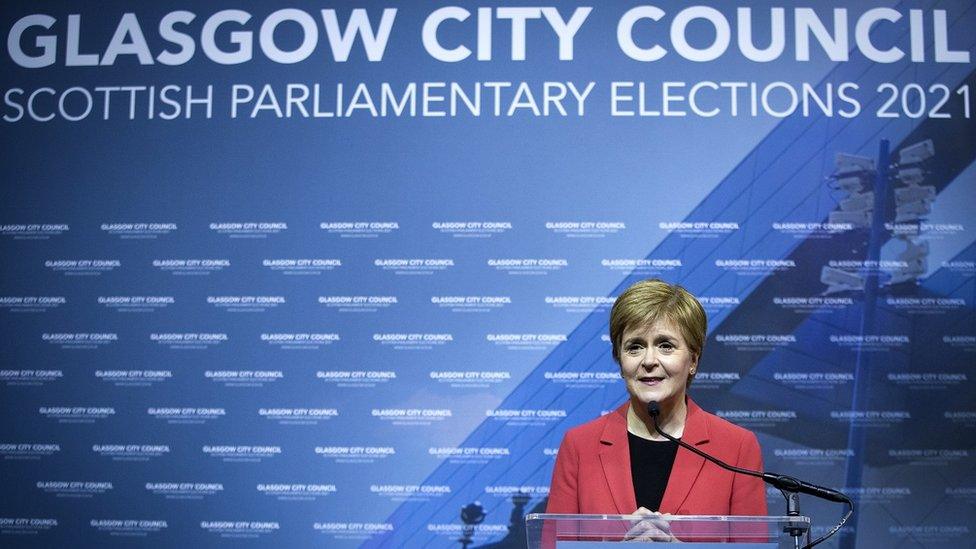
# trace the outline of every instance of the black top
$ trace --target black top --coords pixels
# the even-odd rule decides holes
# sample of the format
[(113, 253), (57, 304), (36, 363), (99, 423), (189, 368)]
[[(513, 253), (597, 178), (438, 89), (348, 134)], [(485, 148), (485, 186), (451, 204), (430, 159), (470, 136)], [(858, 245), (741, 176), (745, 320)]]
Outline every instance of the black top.
[(654, 441), (641, 438), (628, 431), (628, 438), (631, 467), (631, 474), (638, 506), (653, 511), (659, 511), (660, 506), (674, 461), (678, 447), (676, 443), (669, 441)]

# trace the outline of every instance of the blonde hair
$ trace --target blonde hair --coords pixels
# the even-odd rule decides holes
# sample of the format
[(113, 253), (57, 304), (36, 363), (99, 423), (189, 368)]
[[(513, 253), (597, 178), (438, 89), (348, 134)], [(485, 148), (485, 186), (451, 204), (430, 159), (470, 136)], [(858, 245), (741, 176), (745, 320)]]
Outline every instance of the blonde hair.
[(630, 328), (651, 324), (659, 320), (664, 319), (672, 323), (680, 332), (692, 353), (700, 360), (706, 338), (707, 318), (703, 307), (695, 297), (680, 285), (671, 284), (659, 279), (647, 279), (635, 283), (618, 296), (611, 310), (609, 326), (613, 357), (619, 364), (620, 358), (620, 349), (624, 332)]

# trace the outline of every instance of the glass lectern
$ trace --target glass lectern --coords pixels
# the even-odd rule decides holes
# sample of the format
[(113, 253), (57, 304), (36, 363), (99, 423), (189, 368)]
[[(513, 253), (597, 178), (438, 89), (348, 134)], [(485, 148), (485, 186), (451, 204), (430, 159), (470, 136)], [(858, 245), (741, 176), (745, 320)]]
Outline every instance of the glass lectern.
[(627, 547), (651, 546), (657, 549), (668, 547), (687, 549), (729, 549), (733, 546), (738, 549), (796, 549), (809, 542), (810, 518), (802, 516), (712, 516), (684, 515), (662, 516), (539, 514), (526, 515), (527, 549), (623, 549), (616, 543), (627, 542)]

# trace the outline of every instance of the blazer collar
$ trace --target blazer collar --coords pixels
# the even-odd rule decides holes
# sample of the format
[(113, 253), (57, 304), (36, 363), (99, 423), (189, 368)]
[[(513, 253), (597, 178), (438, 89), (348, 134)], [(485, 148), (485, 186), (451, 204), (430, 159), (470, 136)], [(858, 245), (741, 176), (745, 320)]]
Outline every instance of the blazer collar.
[(629, 400), (615, 410), (606, 415), (606, 419), (600, 441), (599, 455), (608, 487), (618, 514), (630, 514), (637, 509), (636, 499), (631, 472), (631, 467), (629, 447), (627, 436), (627, 412), (630, 405)]
[[(604, 474), (618, 514), (629, 514), (638, 508), (632, 479), (629, 446), (627, 436), (627, 412), (630, 405), (629, 400), (615, 410), (607, 414), (600, 440), (601, 444), (599, 454)], [(704, 459), (690, 451), (679, 447), (661, 504), (660, 512), (676, 514), (690, 492), (704, 464)], [(697, 447), (707, 444), (710, 438), (705, 412), (690, 398), (686, 398), (687, 414), (682, 440)]]
[[(700, 473), (705, 462), (704, 458), (684, 448), (679, 447), (660, 507), (660, 513), (666, 513), (679, 514), (680, 509), (690, 493)], [(706, 415), (704, 411), (690, 398), (686, 398), (687, 408), (687, 415), (682, 436), (682, 441), (708, 452), (706, 446), (710, 439)]]

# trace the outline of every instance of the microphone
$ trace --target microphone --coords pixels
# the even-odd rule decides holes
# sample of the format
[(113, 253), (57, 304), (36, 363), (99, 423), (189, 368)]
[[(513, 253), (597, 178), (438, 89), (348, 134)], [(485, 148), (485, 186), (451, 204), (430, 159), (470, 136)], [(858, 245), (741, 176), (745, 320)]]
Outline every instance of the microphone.
[(653, 421), (655, 429), (660, 435), (684, 448), (725, 469), (733, 472), (760, 478), (769, 484), (783, 491), (797, 493), (803, 493), (834, 502), (851, 504), (851, 500), (841, 492), (824, 487), (808, 483), (792, 477), (769, 472), (754, 471), (730, 465), (664, 432), (657, 423), (660, 415), (660, 407), (657, 401), (650, 401), (647, 406), (647, 410)]

